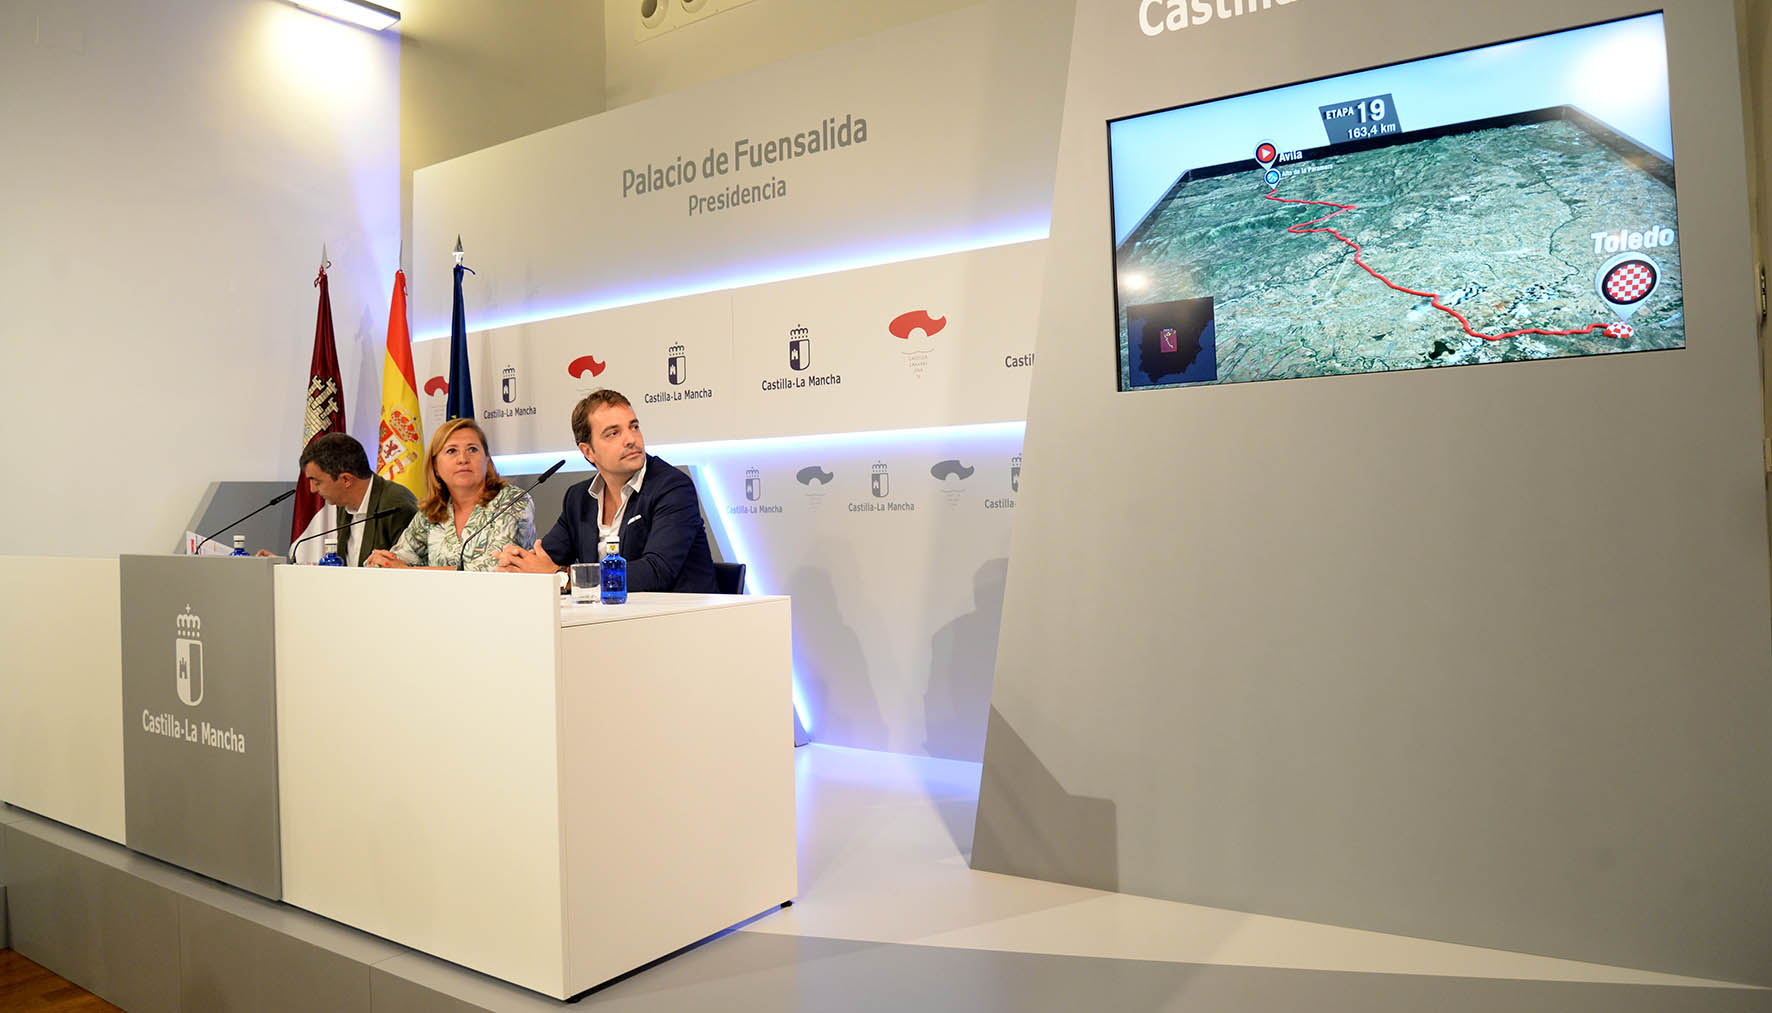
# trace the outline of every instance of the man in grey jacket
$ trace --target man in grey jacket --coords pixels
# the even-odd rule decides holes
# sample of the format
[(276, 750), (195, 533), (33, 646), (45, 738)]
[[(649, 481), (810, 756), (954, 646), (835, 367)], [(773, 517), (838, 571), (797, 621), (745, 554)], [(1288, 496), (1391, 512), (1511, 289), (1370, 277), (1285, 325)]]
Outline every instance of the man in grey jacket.
[[(338, 527), (339, 554), (348, 566), (357, 566), (375, 550), (391, 548), (409, 524), (418, 507), (412, 491), (373, 474), (364, 447), (354, 438), (344, 433), (330, 433), (315, 437), (301, 455), (300, 466), (304, 481), (332, 508), (317, 515), (324, 520), (310, 526), (316, 532)], [(375, 516), (388, 508), (394, 511), (386, 516)]]

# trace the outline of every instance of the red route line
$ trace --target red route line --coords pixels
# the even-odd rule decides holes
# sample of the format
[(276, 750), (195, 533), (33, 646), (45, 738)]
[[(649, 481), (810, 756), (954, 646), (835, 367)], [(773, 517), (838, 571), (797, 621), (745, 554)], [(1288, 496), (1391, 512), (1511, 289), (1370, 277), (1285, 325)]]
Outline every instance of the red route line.
[(1354, 262), (1372, 276), (1393, 290), (1430, 299), (1433, 307), (1450, 315), (1459, 322), (1466, 334), (1489, 341), (1495, 341), (1527, 334), (1537, 334), (1551, 336), (1573, 336), (1605, 330), (1606, 323), (1594, 323), (1578, 330), (1550, 330), (1538, 328), (1523, 329), (1492, 335), (1474, 331), (1464, 316), (1440, 302), (1438, 293), (1415, 290), (1394, 283), (1364, 262), (1360, 245), (1331, 228), (1309, 228), (1347, 211), (1356, 210), (1358, 206), (1321, 201), (1281, 198), (1270, 192), (1264, 197), (1275, 202), (1317, 205), (1338, 209), (1329, 214), (1287, 229), (1292, 234), (1328, 233), (1354, 249)]

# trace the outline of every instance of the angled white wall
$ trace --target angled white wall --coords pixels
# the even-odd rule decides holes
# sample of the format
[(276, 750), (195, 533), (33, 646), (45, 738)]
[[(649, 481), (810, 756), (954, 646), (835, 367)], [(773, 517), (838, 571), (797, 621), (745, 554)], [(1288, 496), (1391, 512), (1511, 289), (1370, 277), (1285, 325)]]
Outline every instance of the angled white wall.
[(1639, 13), (1618, 0), (1426, 6), (1402, 0), (1295, 0), (1153, 36), (1140, 31), (1136, 0), (1083, 0), (1076, 21), (1025, 453), (974, 853), (975, 867), (1371, 929), (1733, 980), (1772, 983), (1772, 738), (1772, 675), (1754, 318), (1734, 12), (1727, 0), (1670, 0), (1666, 7), (1688, 346), (1684, 350), (1118, 394), (1105, 121), (1116, 117)]

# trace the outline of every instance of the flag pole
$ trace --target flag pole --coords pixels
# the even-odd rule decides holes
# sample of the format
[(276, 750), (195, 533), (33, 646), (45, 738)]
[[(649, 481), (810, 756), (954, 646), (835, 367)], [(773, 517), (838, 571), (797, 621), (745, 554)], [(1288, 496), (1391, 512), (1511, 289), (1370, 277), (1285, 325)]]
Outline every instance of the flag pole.
[(449, 383), (446, 418), (474, 418), (474, 413), (463, 294), (463, 274), (475, 272), (463, 264), (464, 248), (459, 233), (453, 254), (455, 265), (453, 272), (453, 305), (451, 331)]

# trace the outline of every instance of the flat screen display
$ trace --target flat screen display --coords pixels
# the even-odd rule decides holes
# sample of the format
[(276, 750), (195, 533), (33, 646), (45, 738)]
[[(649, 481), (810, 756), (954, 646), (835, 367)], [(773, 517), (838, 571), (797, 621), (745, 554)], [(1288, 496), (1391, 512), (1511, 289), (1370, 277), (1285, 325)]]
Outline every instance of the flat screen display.
[(1663, 17), (1656, 13), (1109, 121), (1119, 389), (1165, 388), (1679, 348), (1685, 344)]

